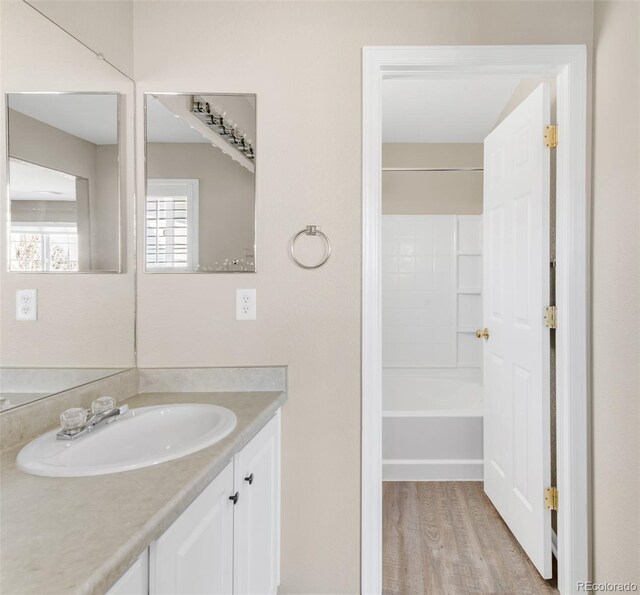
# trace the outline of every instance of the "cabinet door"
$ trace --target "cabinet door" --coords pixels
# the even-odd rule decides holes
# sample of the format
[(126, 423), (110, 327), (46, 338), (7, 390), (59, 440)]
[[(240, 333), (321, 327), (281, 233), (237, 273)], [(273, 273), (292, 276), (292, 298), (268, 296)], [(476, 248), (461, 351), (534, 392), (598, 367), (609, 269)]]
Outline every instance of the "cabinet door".
[(218, 595), (230, 595), (233, 587), (233, 502), (228, 499), (233, 493), (233, 463), (230, 463), (196, 499), (159, 539), (151, 545), (151, 574), (150, 594), (182, 595)]
[(235, 510), (234, 525), (235, 544), (234, 579), (234, 595), (264, 595), (276, 593), (279, 580), (280, 472), (280, 417), (279, 412), (252, 440), (236, 457), (235, 466), (235, 484), (240, 496)]
[(107, 595), (148, 595), (149, 590), (148, 587), (149, 581), (148, 568), (149, 554), (147, 548), (120, 579), (107, 591)]

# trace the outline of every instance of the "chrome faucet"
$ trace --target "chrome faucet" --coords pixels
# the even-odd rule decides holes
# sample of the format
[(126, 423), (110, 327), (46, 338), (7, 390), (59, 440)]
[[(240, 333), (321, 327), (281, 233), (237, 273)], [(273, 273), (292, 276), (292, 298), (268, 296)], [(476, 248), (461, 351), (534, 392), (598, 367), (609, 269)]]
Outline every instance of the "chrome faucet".
[(86, 435), (97, 427), (111, 422), (125, 414), (129, 411), (129, 406), (125, 404), (119, 407), (115, 407), (115, 400), (111, 397), (101, 397), (92, 402), (91, 410), (86, 410), (82, 408), (73, 408), (65, 410), (60, 417), (62, 428), (57, 434), (57, 440), (73, 440)]

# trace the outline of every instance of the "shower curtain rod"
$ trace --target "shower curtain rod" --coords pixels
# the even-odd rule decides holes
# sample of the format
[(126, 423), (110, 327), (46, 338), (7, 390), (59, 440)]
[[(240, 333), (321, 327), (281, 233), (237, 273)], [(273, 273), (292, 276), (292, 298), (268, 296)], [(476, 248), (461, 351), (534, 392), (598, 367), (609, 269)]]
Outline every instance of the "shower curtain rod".
[(387, 171), (404, 172), (408, 171), (447, 172), (482, 172), (484, 168), (476, 167), (407, 167), (383, 167), (381, 171)]

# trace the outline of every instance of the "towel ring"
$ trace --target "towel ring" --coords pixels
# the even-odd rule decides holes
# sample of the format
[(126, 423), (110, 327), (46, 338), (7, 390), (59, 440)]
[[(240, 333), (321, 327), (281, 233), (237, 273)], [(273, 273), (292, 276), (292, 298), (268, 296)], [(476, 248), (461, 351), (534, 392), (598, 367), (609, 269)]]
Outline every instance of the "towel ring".
[[(331, 244), (329, 239), (326, 234), (321, 231), (316, 225), (308, 225), (306, 228), (295, 234), (291, 240), (289, 247), (290, 256), (295, 263), (302, 268), (307, 270), (316, 269), (324, 265), (331, 255)], [(325, 249), (323, 257), (317, 264), (311, 265), (306, 265), (298, 260), (295, 254), (295, 242), (302, 234), (309, 236), (320, 236), (323, 240), (325, 245)]]

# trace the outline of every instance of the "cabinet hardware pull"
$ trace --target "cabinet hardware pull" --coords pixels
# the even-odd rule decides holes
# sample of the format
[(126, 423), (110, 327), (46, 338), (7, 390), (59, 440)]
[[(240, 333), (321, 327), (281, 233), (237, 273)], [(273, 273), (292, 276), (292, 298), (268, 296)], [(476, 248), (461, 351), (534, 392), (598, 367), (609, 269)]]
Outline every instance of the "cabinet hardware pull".
[(249, 483), (249, 485), (252, 485), (254, 479), (254, 475), (252, 472), (250, 475), (244, 478), (245, 481)]
[(232, 503), (235, 505), (236, 505), (238, 501), (239, 497), (239, 493), (237, 491), (234, 495), (230, 496), (229, 495), (229, 500), (234, 502)]

